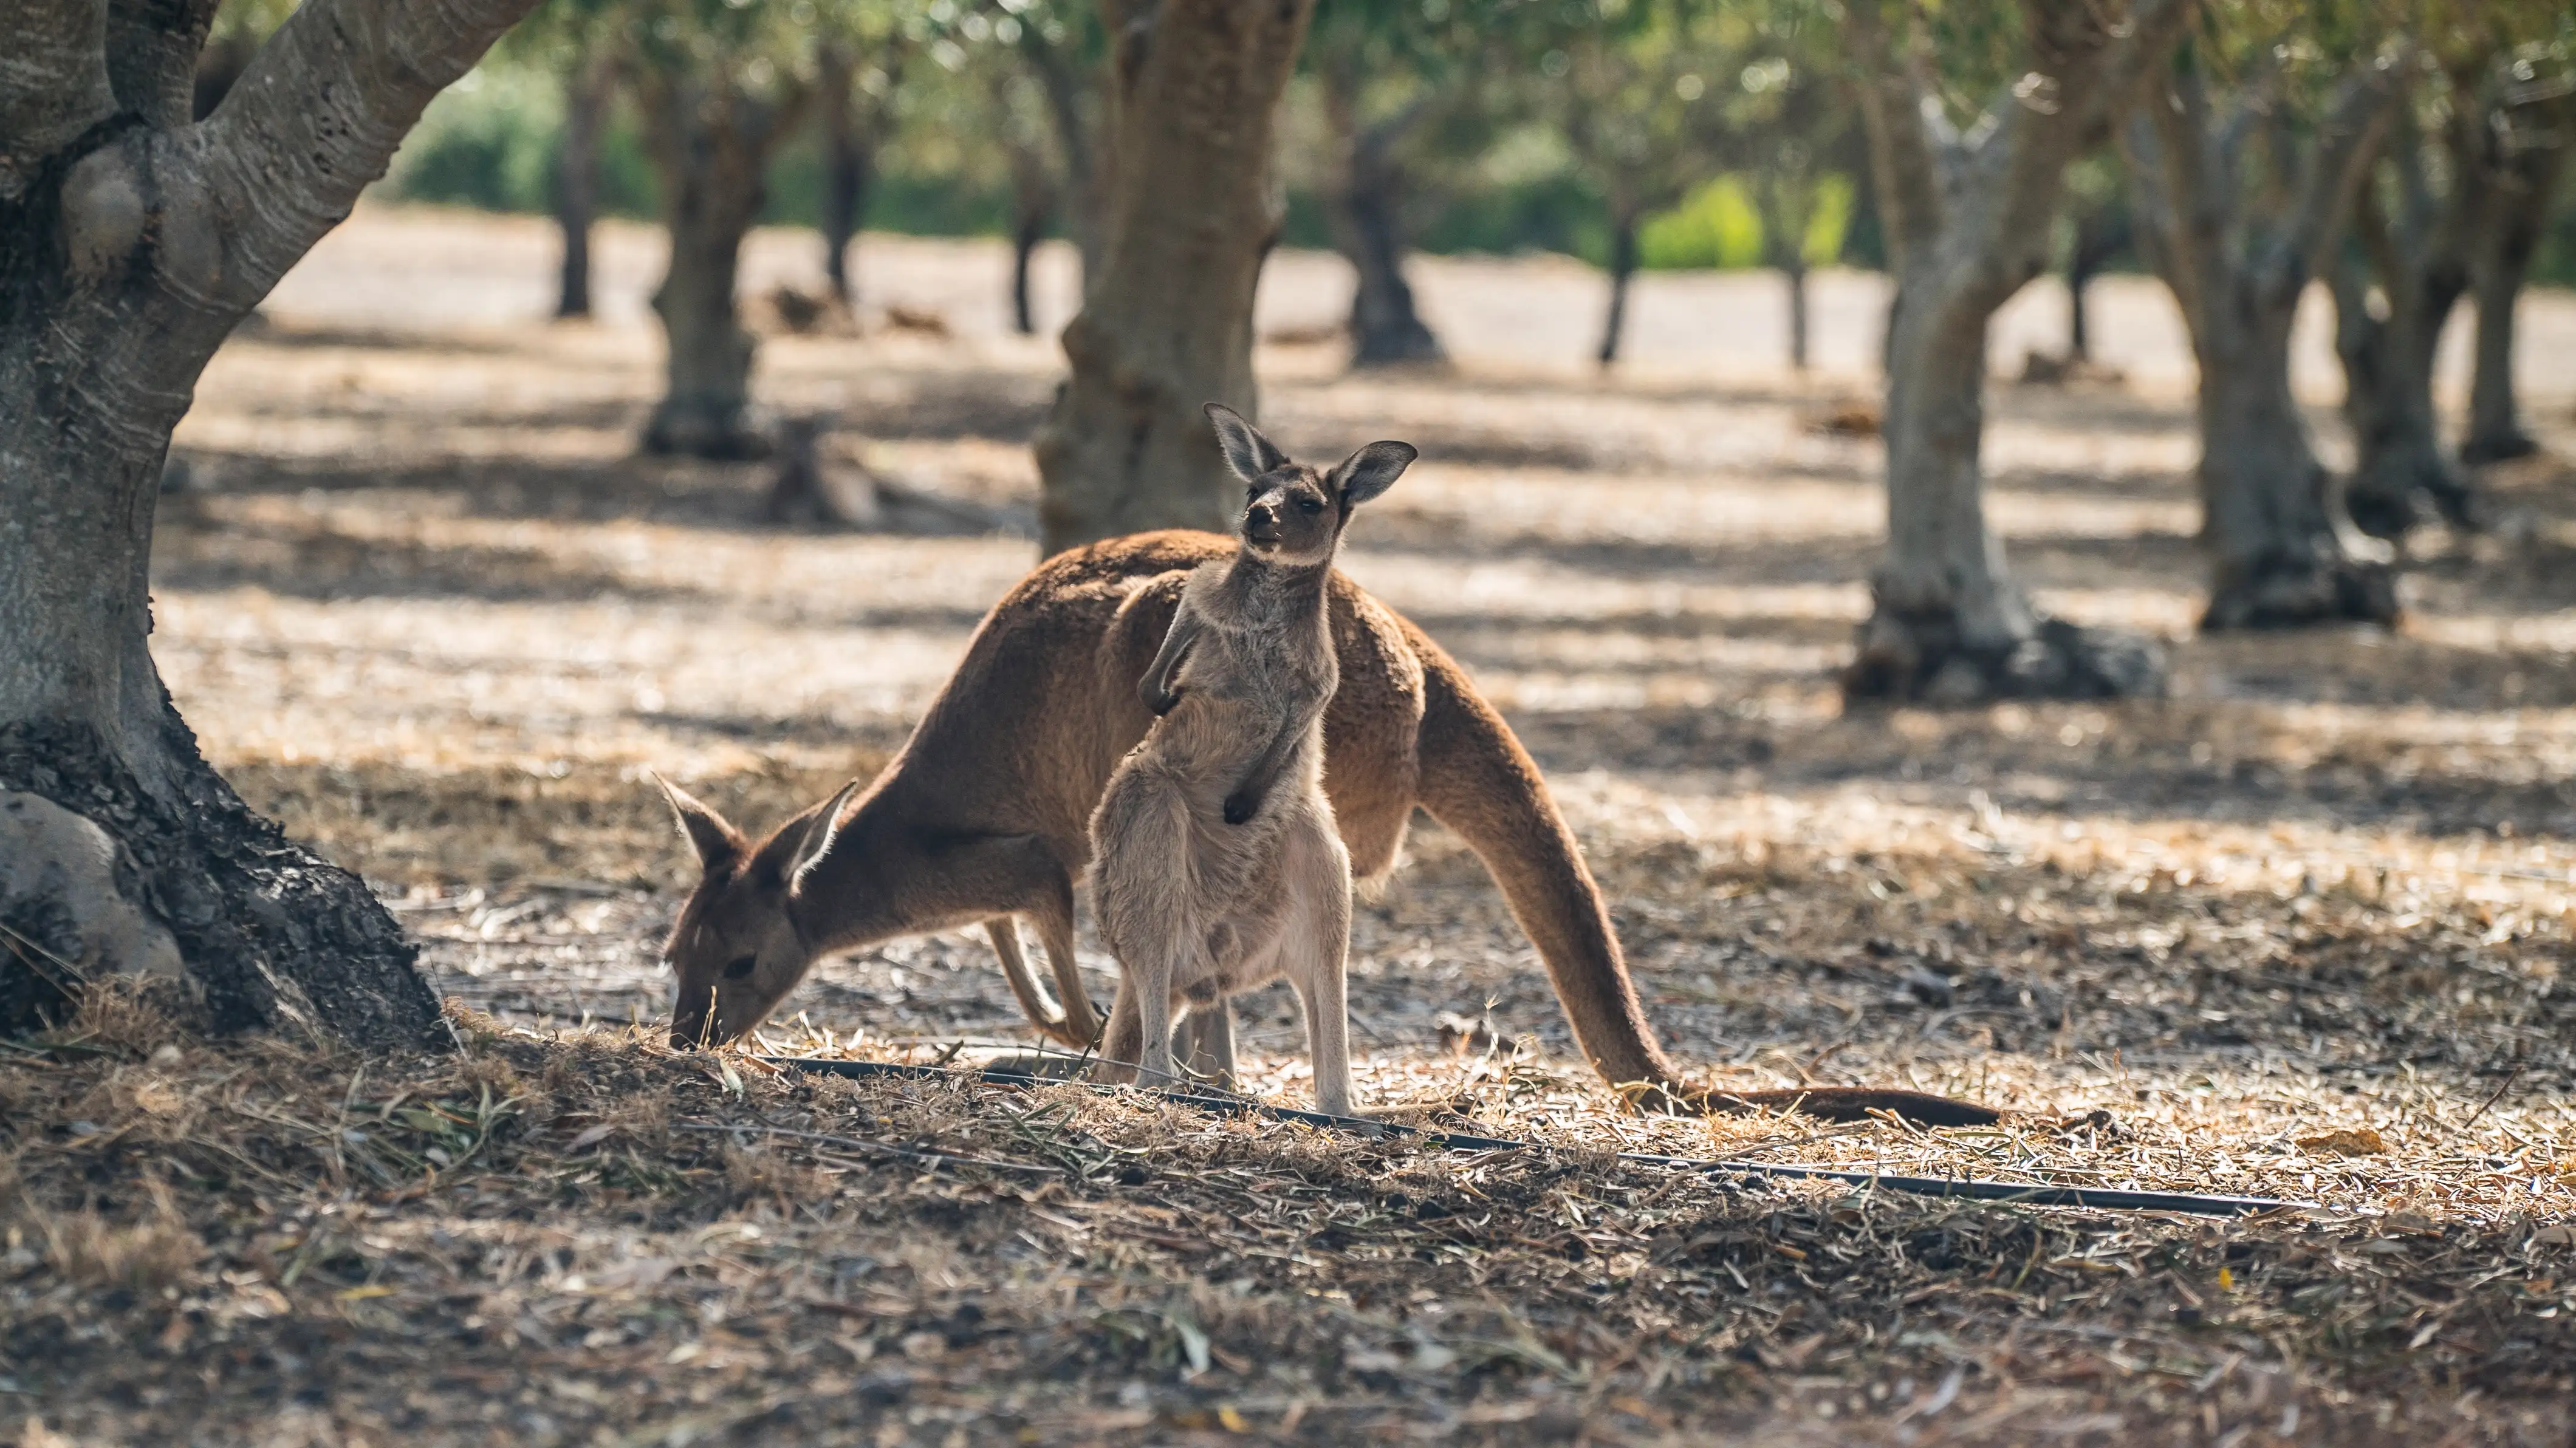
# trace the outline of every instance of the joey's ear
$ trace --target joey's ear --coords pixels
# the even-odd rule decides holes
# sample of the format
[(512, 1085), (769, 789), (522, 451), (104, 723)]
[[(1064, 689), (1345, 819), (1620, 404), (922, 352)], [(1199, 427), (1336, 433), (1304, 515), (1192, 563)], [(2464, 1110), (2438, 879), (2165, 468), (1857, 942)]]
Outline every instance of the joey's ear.
[(666, 797), (705, 874), (711, 878), (731, 865), (743, 854), (747, 843), (739, 832), (711, 808), (656, 773), (651, 776)]
[(840, 791), (823, 811), (814, 817), (796, 851), (787, 874), (789, 893), (800, 892), (806, 875), (826, 858), (836, 843), (845, 809), (862, 787), (859, 781), (853, 780)]
[(1247, 420), (1223, 404), (1211, 402), (1204, 405), (1204, 411), (1213, 426), (1222, 452), (1231, 470), (1247, 484), (1267, 473), (1287, 465), (1289, 458)]
[(1364, 446), (1333, 471), (1330, 480), (1331, 487), (1345, 508), (1369, 501), (1385, 493), (1419, 454), (1411, 444), (1395, 441), (1378, 441)]

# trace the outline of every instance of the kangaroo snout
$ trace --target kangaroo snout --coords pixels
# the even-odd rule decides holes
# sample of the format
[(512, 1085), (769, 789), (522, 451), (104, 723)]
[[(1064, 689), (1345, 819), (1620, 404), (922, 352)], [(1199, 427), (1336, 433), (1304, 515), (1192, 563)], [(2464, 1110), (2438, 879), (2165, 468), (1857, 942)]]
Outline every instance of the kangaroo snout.
[(1245, 524), (1246, 537), (1260, 543), (1278, 542), (1280, 519), (1277, 512), (1269, 503), (1255, 503), (1247, 509)]

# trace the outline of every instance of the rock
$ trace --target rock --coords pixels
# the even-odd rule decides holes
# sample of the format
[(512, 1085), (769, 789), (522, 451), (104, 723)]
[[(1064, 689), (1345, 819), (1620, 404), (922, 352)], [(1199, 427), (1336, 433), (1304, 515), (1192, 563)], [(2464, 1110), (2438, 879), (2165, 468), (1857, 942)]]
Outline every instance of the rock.
[(0, 943), (17, 953), (40, 949), (49, 957), (30, 964), (40, 972), (56, 961), (89, 978), (107, 975), (183, 976), (183, 962), (174, 937), (148, 902), (132, 898), (118, 871), (120, 847), (100, 826), (38, 795), (0, 790), (0, 926), (9, 930)]

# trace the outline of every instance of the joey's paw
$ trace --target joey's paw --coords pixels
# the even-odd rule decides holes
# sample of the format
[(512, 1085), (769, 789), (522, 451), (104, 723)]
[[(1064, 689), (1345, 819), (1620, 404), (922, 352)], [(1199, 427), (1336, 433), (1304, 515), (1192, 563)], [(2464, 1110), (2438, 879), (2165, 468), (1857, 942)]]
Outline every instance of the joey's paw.
[(1235, 794), (1224, 801), (1222, 810), (1224, 821), (1231, 825), (1240, 825), (1249, 821), (1257, 812), (1259, 801), (1254, 797), (1247, 794)]
[(1149, 695), (1146, 700), (1148, 708), (1155, 717), (1160, 718), (1168, 715), (1181, 699), (1181, 693), (1176, 690), (1168, 693)]

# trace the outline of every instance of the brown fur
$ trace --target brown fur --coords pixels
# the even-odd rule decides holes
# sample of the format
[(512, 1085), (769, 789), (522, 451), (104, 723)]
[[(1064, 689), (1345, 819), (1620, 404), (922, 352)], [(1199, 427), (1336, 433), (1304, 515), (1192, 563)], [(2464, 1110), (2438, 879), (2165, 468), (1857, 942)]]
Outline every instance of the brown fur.
[[(1070, 983), (1074, 883), (1089, 861), (1088, 820), (1114, 767), (1153, 721), (1135, 689), (1164, 638), (1188, 570), (1234, 551), (1228, 537), (1178, 529), (1111, 539), (1049, 558), (1000, 601), (979, 627), (959, 668), (896, 759), (863, 791), (835, 802), (832, 845), (792, 893), (787, 874), (825, 807), (801, 813), (756, 846), (693, 801), (682, 807), (706, 869), (679, 916), (664, 956), (676, 971), (673, 1043), (728, 1042), (765, 1018), (823, 954), (958, 925), (1026, 916), (1038, 924), (1068, 1010), (1031, 1012), (1051, 1036), (1088, 1045), (1098, 1022)], [(1842, 1120), (1883, 1109), (1932, 1125), (1995, 1121), (1992, 1110), (1919, 1093), (1847, 1088), (1712, 1095), (1681, 1080), (1647, 1026), (1597, 887), (1530, 758), (1459, 667), (1427, 636), (1336, 571), (1326, 598), (1340, 683), (1325, 716), (1326, 789), (1356, 877), (1387, 872), (1417, 804), (1460, 835), (1487, 865), (1544, 960), (1582, 1051), (1604, 1078), (1644, 1103), (1720, 1110), (1787, 1109)], [(747, 957), (749, 973), (728, 981), (724, 967)]]

